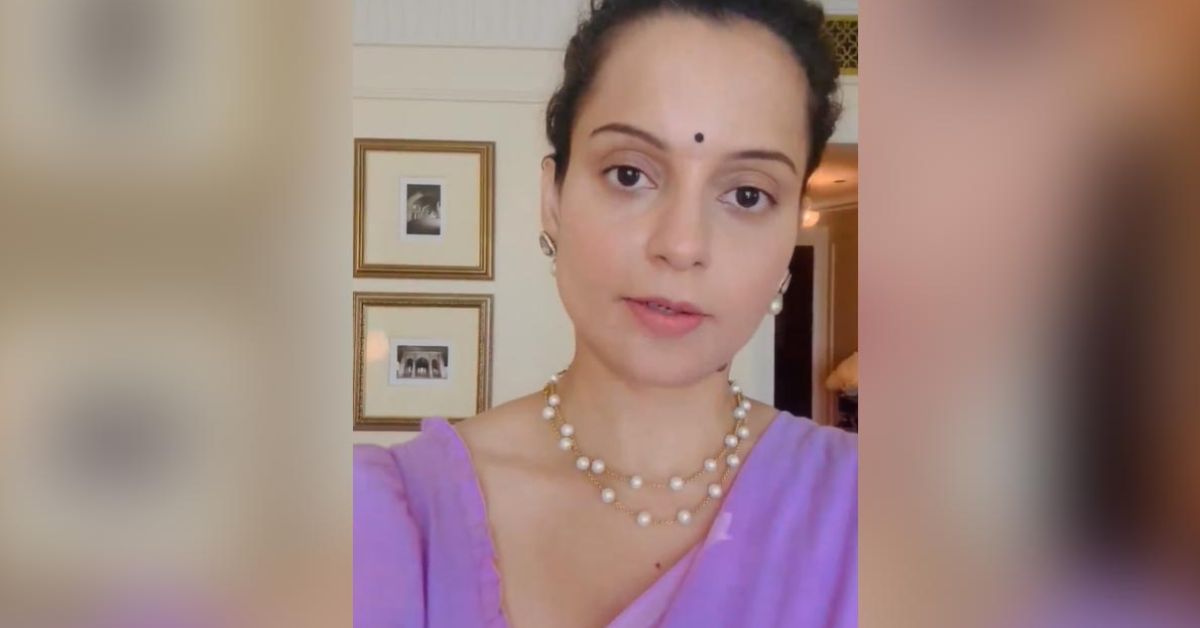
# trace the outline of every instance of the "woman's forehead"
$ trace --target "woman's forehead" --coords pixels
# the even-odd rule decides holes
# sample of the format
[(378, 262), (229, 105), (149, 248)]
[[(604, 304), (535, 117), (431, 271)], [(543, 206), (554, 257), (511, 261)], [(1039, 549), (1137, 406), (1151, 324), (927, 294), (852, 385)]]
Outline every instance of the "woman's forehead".
[(672, 142), (692, 141), (697, 133), (718, 144), (770, 142), (780, 149), (803, 153), (807, 140), (808, 85), (802, 67), (784, 41), (764, 27), (745, 20), (724, 21), (676, 14), (668, 14), (643, 20), (616, 34), (581, 107), (577, 131), (588, 135), (593, 127), (616, 121), (647, 127)]

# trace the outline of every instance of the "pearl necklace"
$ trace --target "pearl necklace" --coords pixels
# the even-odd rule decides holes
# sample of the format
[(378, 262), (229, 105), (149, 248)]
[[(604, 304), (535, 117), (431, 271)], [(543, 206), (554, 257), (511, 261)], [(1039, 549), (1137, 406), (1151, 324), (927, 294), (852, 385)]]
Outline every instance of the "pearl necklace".
[[(557, 393), (557, 386), (564, 371), (551, 377), (544, 389), (545, 404), (541, 418), (548, 423), (559, 438), (558, 445), (560, 449), (575, 456), (574, 466), (598, 489), (601, 501), (632, 517), (634, 522), (641, 527), (676, 524), (689, 525), (696, 514), (725, 493), (725, 487), (731, 472), (741, 464), (739, 453), (742, 442), (750, 438), (750, 430), (744, 423), (752, 404), (744, 396), (740, 387), (732, 381), (728, 384), (734, 396), (733, 431), (724, 437), (722, 445), (717, 454), (704, 460), (699, 469), (686, 476), (674, 476), (664, 481), (648, 481), (641, 475), (623, 473), (612, 469), (600, 458), (586, 455), (577, 443), (575, 428), (564, 420), (561, 399)], [(691, 509), (685, 508), (679, 509), (672, 518), (656, 518), (649, 511), (633, 509), (618, 499), (615, 489), (604, 483), (602, 479), (616, 481), (634, 491), (645, 488), (666, 489), (677, 492), (697, 480), (715, 475), (721, 469), (720, 461), (725, 463), (724, 471), (708, 484), (705, 497)]]

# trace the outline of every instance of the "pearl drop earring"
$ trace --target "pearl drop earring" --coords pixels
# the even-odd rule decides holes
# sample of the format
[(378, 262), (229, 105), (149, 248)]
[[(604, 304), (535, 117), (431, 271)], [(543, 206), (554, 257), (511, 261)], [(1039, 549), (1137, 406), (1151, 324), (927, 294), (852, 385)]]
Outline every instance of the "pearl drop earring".
[(544, 255), (551, 258), (550, 273), (552, 276), (556, 276), (556, 257), (557, 249), (556, 244), (551, 236), (547, 232), (543, 231), (539, 234), (539, 245)]
[(784, 295), (789, 287), (792, 276), (790, 272), (789, 272), (783, 281), (777, 293), (770, 303), (769, 308), (770, 313), (774, 316), (778, 316), (784, 309)]
[(539, 235), (539, 245), (544, 255), (553, 258), (556, 254), (556, 244), (551, 236), (545, 231), (541, 231)]

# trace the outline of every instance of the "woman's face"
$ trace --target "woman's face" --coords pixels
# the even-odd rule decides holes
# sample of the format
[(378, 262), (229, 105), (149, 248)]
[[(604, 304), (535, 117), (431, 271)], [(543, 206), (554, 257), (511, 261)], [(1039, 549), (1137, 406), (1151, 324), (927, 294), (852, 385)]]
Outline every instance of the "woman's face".
[(575, 116), (569, 165), (561, 187), (555, 186), (553, 162), (546, 160), (543, 173), (543, 225), (558, 244), (557, 280), (562, 300), (575, 326), (579, 345), (613, 368), (643, 382), (661, 385), (685, 383), (712, 373), (731, 360), (760, 324), (785, 275), (796, 241), (809, 138), (806, 118), (808, 91), (803, 70), (783, 41), (764, 28), (747, 21), (721, 23), (696, 17), (666, 14), (635, 23), (617, 34)]

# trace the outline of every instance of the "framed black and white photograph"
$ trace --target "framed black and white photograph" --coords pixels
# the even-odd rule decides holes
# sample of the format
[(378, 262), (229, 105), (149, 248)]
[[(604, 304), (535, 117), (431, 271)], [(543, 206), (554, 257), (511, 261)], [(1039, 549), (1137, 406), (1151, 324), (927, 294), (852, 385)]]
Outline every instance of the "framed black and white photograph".
[(492, 142), (446, 141), (360, 138), (355, 140), (354, 189), (354, 277), (371, 278), (493, 280), (494, 244), (494, 190), (495, 148)]
[(477, 294), (448, 294), (355, 292), (354, 299), (353, 426), (355, 430), (383, 430), (416, 431), (422, 418), (435, 417), (458, 420), (475, 415), (489, 408), (491, 403), (492, 326), (493, 296)]
[(393, 361), (389, 368), (389, 385), (400, 386), (447, 385), (451, 380), (451, 342), (441, 340), (408, 339), (390, 339), (389, 359)]
[(439, 240), (443, 239), (445, 223), (444, 212), (448, 205), (445, 201), (446, 196), (445, 181), (438, 179), (416, 179), (400, 178), (402, 204), (400, 210), (403, 214), (401, 239), (410, 240)]

